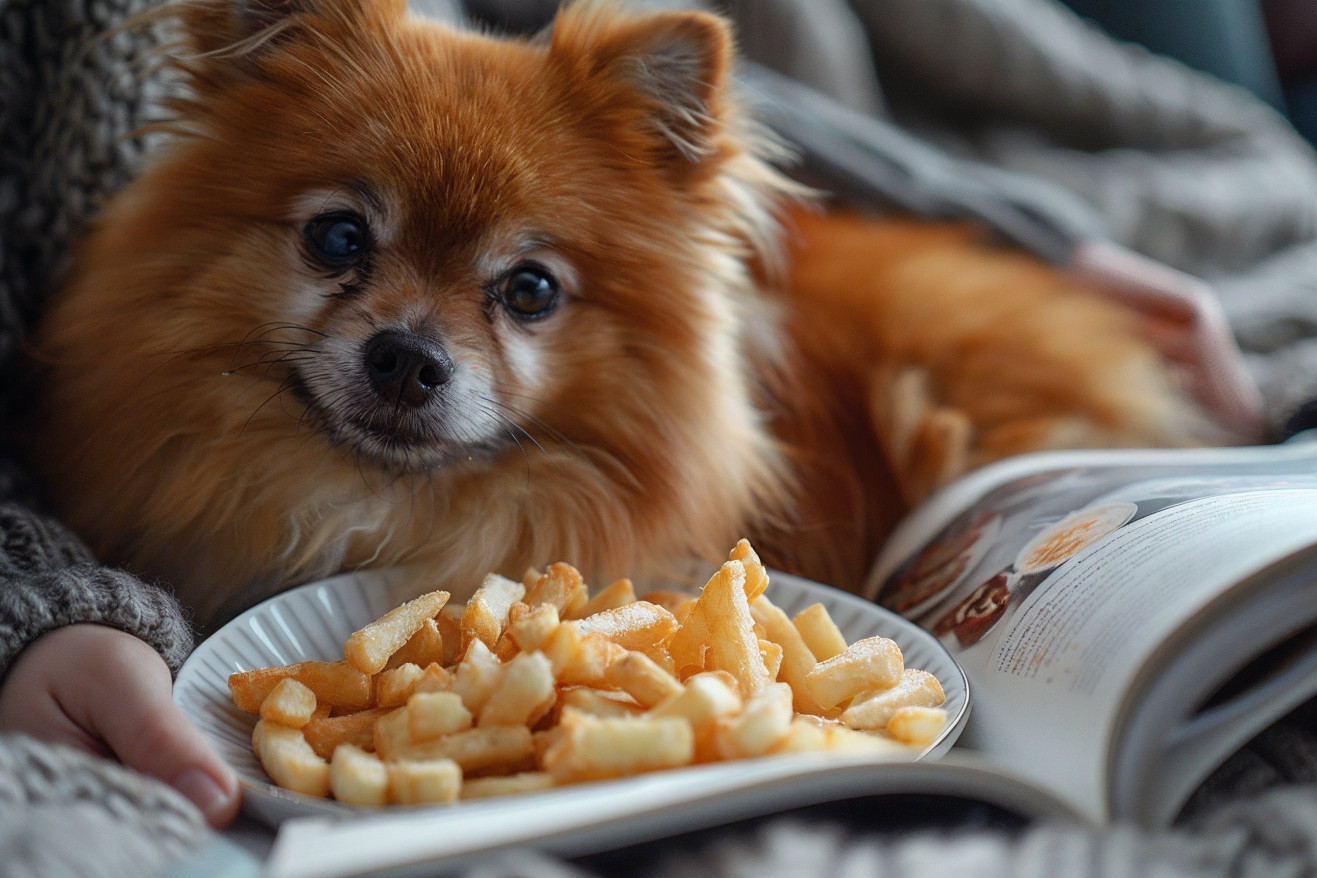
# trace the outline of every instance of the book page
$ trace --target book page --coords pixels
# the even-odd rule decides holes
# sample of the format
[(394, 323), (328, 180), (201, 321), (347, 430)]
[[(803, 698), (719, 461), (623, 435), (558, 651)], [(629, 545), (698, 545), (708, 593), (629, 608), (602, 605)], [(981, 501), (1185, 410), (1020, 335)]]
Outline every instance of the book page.
[(1107, 750), (1125, 691), (1143, 663), (1171, 633), (1242, 578), (1317, 540), (1317, 475), (1308, 475), (1317, 447), (1302, 450), (1269, 448), (1228, 462), (1185, 459), (1170, 467), (1148, 463), (1136, 452), (1127, 457), (1134, 465), (1082, 465), (1080, 457), (1070, 456), (1065, 467), (1037, 470), (988, 487), (971, 507), (946, 518), (935, 538), (895, 568), (882, 584), (879, 600), (936, 633), (966, 670), (975, 702), (963, 742), (1073, 798), (1095, 820), (1107, 819)]

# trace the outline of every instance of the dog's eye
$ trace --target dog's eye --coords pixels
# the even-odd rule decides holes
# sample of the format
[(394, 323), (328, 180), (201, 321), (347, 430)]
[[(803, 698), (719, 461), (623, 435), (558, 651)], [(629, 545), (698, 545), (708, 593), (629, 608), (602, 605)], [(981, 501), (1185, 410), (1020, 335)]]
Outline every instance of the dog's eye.
[(544, 268), (531, 262), (517, 266), (504, 277), (499, 288), (499, 296), (505, 307), (514, 317), (524, 320), (535, 320), (546, 316), (556, 308), (559, 298), (559, 288), (556, 279)]
[(358, 261), (365, 253), (370, 243), (368, 230), (364, 219), (352, 213), (327, 213), (316, 217), (307, 224), (304, 231), (307, 246), (312, 256), (320, 262), (332, 268), (344, 268)]

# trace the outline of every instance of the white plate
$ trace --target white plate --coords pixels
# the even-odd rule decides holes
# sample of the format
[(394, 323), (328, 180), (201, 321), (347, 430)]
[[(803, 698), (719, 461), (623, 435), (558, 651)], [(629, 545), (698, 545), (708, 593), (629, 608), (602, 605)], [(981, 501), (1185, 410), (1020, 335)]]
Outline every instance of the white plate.
[[(401, 582), (380, 571), (342, 575), (286, 591), (246, 611), (198, 646), (179, 672), (174, 689), (174, 699), (235, 770), (243, 787), (245, 811), (274, 827), (288, 818), (318, 815), (342, 817), (362, 814), (358, 809), (331, 801), (288, 792), (271, 783), (251, 751), (251, 733), (256, 719), (233, 706), (226, 680), (232, 672), (309, 660), (341, 660), (344, 640), (354, 631), (412, 596)], [(823, 603), (849, 642), (877, 634), (897, 641), (908, 666), (927, 670), (936, 676), (945, 690), (948, 722), (942, 734), (919, 757), (926, 760), (945, 753), (959, 735), (969, 714), (970, 696), (964, 673), (933, 635), (894, 614), (852, 594), (784, 574), (772, 572), (768, 596), (790, 615), (815, 602)], [(582, 786), (585, 798), (602, 789), (610, 797), (627, 785), (664, 786), (666, 776), (672, 775), (676, 796), (697, 799), (711, 791), (763, 783), (769, 776), (778, 784), (824, 768), (818, 760), (771, 757), (710, 765)], [(444, 806), (446, 815), (458, 810), (499, 804), (493, 801)], [(527, 802), (540, 797), (518, 796), (508, 798)]]

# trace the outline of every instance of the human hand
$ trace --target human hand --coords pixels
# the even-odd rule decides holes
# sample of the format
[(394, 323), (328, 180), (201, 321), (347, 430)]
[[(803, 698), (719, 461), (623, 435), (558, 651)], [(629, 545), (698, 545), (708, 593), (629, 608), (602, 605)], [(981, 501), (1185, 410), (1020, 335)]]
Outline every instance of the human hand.
[(1097, 241), (1080, 244), (1071, 257), (1070, 269), (1114, 299), (1134, 308), (1141, 314), (1143, 331), (1163, 355), (1185, 367), (1197, 399), (1242, 443), (1263, 442), (1264, 420), (1261, 394), (1248, 373), (1221, 306), (1210, 289), (1200, 280), (1159, 264), (1131, 250), (1109, 242)]
[(214, 828), (228, 824), (235, 816), (239, 802), (237, 778), (173, 702), (171, 673), (161, 656), (144, 641), (117, 629), (95, 624), (77, 624), (49, 631), (27, 646), (4, 679), (0, 694), (0, 730), (23, 732), (41, 740), (67, 745), (101, 756), (115, 758), (131, 768), (166, 782), (195, 804)]

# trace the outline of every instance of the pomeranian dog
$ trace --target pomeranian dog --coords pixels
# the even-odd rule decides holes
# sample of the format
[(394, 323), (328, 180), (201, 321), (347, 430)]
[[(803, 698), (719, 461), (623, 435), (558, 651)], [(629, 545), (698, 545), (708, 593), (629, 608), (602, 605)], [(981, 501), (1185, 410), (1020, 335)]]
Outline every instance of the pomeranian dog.
[(734, 41), (721, 18), (696, 12), (639, 13), (598, 1), (569, 4), (544, 36), (523, 41), (461, 31), (409, 15), (402, 0), (190, 0), (176, 9), (192, 50), (177, 61), (190, 90), (173, 105), (172, 142), (102, 213), (34, 342), (42, 383), (32, 451), (60, 512), (105, 561), (172, 584), (204, 624), (288, 586), (352, 568), (399, 567), (461, 598), (490, 570), (518, 576), (525, 568), (567, 559), (599, 584), (621, 575), (659, 579), (720, 557), (746, 535), (770, 565), (855, 590), (888, 532), (913, 501), (971, 466), (1024, 451), (1058, 447), (1192, 444), (1214, 435), (1211, 422), (1139, 332), (1133, 315), (1019, 252), (985, 243), (973, 229), (827, 214), (802, 203), (803, 190), (774, 168), (779, 151), (743, 112), (730, 85)]

